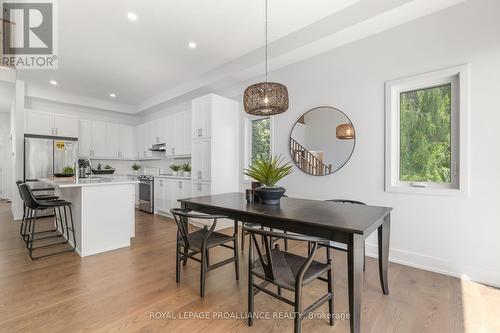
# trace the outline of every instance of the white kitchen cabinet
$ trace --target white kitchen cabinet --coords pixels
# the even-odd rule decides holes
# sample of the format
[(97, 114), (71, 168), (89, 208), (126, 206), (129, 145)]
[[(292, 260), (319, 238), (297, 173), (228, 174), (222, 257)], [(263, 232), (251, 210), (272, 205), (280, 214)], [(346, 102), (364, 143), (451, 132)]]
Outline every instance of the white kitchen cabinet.
[(105, 125), (105, 155), (96, 155), (99, 156), (103, 156), (112, 158), (116, 158), (120, 157), (120, 134), (119, 125), (117, 124), (107, 122)]
[(192, 140), (191, 163), (192, 167), (193, 195), (203, 181), (210, 181), (209, 194), (217, 194), (239, 191), (241, 172), (239, 165), (239, 155), (240, 139), (239, 130), (240, 126), (239, 121), (240, 106), (238, 102), (213, 94), (194, 99), (192, 103), (192, 123), (195, 135)]
[(187, 198), (191, 197), (192, 190), (191, 185), (191, 181), (187, 180), (176, 179), (172, 179), (172, 189), (173, 195), (172, 208), (179, 208), (181, 204), (177, 201), (178, 199)]
[(194, 197), (209, 195), (211, 194), (211, 183), (207, 181), (191, 181), (191, 196)]
[(77, 117), (59, 114), (54, 114), (54, 128), (56, 136), (69, 137), (79, 137), (79, 121)]
[(30, 110), (27, 113), (26, 118), (27, 124), (26, 129), (26, 133), (30, 134), (43, 135), (55, 135), (54, 126), (54, 113), (43, 112)]
[(123, 158), (134, 158), (134, 130), (133, 126), (119, 124), (119, 156)]
[(208, 138), (211, 137), (211, 118), (213, 106), (213, 97), (216, 96), (211, 94), (199, 98), (192, 101), (192, 111), (191, 115), (192, 117), (191, 122), (192, 126), (191, 127), (192, 139)]
[(211, 139), (204, 139), (202, 140), (196, 140), (192, 142), (192, 156), (191, 160), (192, 168), (192, 179), (199, 180), (211, 180)]
[(174, 115), (169, 115), (165, 117), (165, 121), (164, 123), (165, 127), (166, 147), (166, 155), (172, 155), (175, 150), (175, 141), (176, 143), (175, 134), (175, 119)]
[(79, 154), (82, 155), (87, 156), (91, 156), (92, 152), (92, 132), (91, 121), (89, 120), (80, 120), (79, 125)]
[(53, 136), (78, 137), (79, 127), (78, 118), (72, 116), (32, 110), (26, 110), (26, 133), (31, 134)]
[(91, 121), (91, 144), (92, 142), (91, 156), (96, 157), (105, 157), (107, 153), (106, 144), (106, 123), (99, 121)]

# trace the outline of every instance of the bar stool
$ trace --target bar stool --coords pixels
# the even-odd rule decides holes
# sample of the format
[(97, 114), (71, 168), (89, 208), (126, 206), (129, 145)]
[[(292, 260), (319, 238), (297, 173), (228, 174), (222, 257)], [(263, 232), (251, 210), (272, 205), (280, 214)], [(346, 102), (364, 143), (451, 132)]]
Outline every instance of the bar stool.
[[(24, 233), (27, 238), (26, 240), (30, 258), (33, 260), (58, 254), (68, 252), (73, 252), (76, 247), (76, 240), (71, 205), (68, 201), (56, 199), (54, 200), (38, 200), (33, 194), (30, 188), (26, 183), (19, 184), (19, 185), (19, 188), (21, 196), (27, 209), (25, 221), (25, 228)], [(35, 238), (35, 236), (41, 232), (36, 233), (37, 216), (37, 212), (46, 209), (53, 209), (58, 211), (61, 223), (61, 234), (50, 236)], [(33, 250), (44, 248), (61, 244), (67, 244), (70, 239), (70, 235), (69, 230), (71, 230), (73, 240), (73, 244), (72, 248), (35, 257), (33, 254)], [(61, 237), (66, 239), (63, 241), (34, 247), (34, 242), (37, 241), (56, 237)], [(68, 217), (67, 208), (69, 212), (71, 227), (70, 229), (68, 225)], [(64, 213), (64, 220), (61, 212), (61, 207)], [(64, 234), (66, 229), (66, 237)]]
[[(220, 233), (214, 231), (218, 219), (227, 218), (221, 215), (212, 215), (196, 213), (191, 212), (185, 209), (175, 208), (171, 212), (178, 227), (176, 249), (176, 282), (180, 283), (180, 263), (183, 259), (185, 264), (188, 258), (201, 263), (200, 282), (200, 296), (204, 298), (205, 292), (205, 285), (206, 275), (208, 271), (233, 262), (235, 263), (236, 280), (239, 280), (239, 262), (238, 239), (238, 225), (236, 220), (234, 223), (234, 232), (232, 236), (227, 235)], [(211, 265), (209, 263), (209, 250), (217, 246), (221, 246), (233, 250), (233, 257), (227, 259)], [(203, 229), (190, 233), (188, 229), (188, 218), (207, 220), (213, 220), (210, 229), (206, 226)], [(230, 242), (233, 242), (233, 246), (226, 245)], [(194, 256), (200, 254), (200, 259)]]
[[(26, 225), (27, 213), (28, 209), (24, 203), (23, 204), (23, 214), (20, 227), (20, 231), (19, 232), (21, 236), (26, 243), (27, 240), (26, 229)], [(59, 198), (58, 196), (47, 194), (38, 195), (34, 194), (35, 198), (38, 200), (54, 200)], [(37, 232), (38, 234), (58, 232), (59, 226), (56, 211), (54, 208), (55, 224), (55, 225), (54, 229), (50, 230), (43, 231)], [(20, 190), (19, 185), (23, 183), (23, 181), (17, 179), (16, 183), (20, 195), (22, 199), (22, 196)]]

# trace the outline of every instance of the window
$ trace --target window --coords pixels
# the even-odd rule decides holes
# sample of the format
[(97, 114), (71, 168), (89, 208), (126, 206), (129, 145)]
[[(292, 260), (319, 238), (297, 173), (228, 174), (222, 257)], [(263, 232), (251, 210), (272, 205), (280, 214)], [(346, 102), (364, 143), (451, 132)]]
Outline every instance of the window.
[(467, 149), (468, 135), (467, 127), (468, 121), (467, 66), (453, 68), (386, 83), (386, 191), (395, 192), (433, 194), (449, 194), (468, 195), (468, 153)]
[[(254, 159), (259, 157), (262, 158), (271, 157), (273, 150), (273, 119), (270, 117), (259, 117), (247, 116), (245, 119), (245, 151), (243, 164), (245, 168), (250, 165)], [(244, 175), (244, 181), (248, 182), (252, 180)]]
[(257, 158), (269, 158), (271, 155), (271, 140), (270, 142), (271, 134), (271, 122), (270, 118), (251, 119), (251, 131), (252, 141), (251, 148), (252, 146), (251, 155), (251, 161)]

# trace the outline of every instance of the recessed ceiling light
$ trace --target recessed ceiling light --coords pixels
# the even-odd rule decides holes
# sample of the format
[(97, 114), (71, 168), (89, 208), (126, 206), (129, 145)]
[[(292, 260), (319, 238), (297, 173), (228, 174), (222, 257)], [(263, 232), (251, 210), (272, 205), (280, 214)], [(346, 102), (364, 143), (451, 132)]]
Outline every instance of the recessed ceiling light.
[(137, 15), (135, 13), (131, 12), (130, 11), (127, 15), (128, 19), (132, 21), (136, 21), (137, 19)]
[(52, 85), (56, 85), (59, 83), (57, 81), (53, 80), (52, 80), (48, 82)]
[(197, 46), (195, 42), (189, 42), (188, 44), (189, 48), (193, 49), (197, 47), (195, 46)]
[(115, 98), (116, 96), (116, 94), (114, 93), (110, 93), (110, 97)]

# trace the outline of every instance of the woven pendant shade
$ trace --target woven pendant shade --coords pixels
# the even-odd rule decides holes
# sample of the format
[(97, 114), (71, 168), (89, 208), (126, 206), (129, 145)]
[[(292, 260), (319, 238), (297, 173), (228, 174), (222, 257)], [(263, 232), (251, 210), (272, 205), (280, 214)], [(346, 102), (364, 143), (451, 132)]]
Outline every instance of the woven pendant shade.
[(288, 110), (289, 105), (287, 88), (283, 84), (272, 82), (261, 82), (250, 86), (245, 89), (243, 98), (244, 100), (244, 108), (246, 113), (259, 116), (268, 116), (282, 113)]
[(336, 138), (339, 139), (344, 140), (351, 139), (355, 139), (355, 133), (354, 128), (351, 123), (346, 123), (344, 124), (338, 125), (336, 128)]

